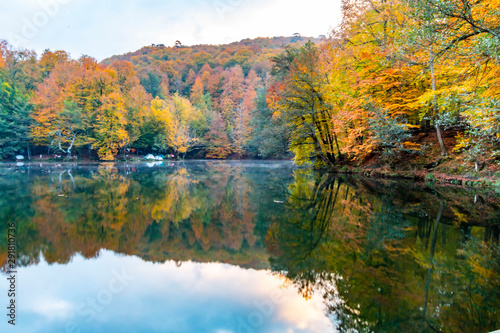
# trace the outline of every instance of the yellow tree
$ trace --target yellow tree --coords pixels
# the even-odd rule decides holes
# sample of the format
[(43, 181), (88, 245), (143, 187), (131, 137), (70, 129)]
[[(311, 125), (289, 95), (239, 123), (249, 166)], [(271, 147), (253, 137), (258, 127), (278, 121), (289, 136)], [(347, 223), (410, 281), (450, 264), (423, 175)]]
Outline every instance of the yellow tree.
[(152, 103), (151, 111), (153, 116), (159, 127), (157, 131), (157, 135), (154, 139), (154, 146), (161, 150), (166, 150), (168, 146), (178, 154), (184, 156), (191, 148), (199, 142), (199, 138), (196, 135), (193, 125), (194, 122), (203, 116), (199, 110), (193, 107), (189, 100), (174, 93), (167, 102), (157, 98)]
[(333, 125), (332, 118), (332, 110), (325, 96), (327, 86), (327, 78), (322, 67), (322, 57), (319, 50), (313, 43), (309, 42), (299, 50), (287, 50), (275, 59), (275, 66), (273, 73), (277, 80), (268, 93), (268, 100), (271, 108), (277, 114), (282, 114), (291, 130), (291, 148), (296, 154), (296, 162), (306, 162), (314, 158), (317, 164), (326, 166), (334, 169), (338, 161), (342, 156), (337, 138), (337, 132)]
[(125, 105), (122, 97), (117, 93), (112, 93), (102, 99), (102, 107), (98, 110), (96, 132), (99, 159), (109, 161), (114, 160), (114, 156), (118, 153), (120, 148), (124, 147), (129, 141), (129, 137), (125, 127), (127, 123)]
[[(433, 84), (432, 95), (426, 98), (431, 99), (434, 106), (438, 105), (447, 112), (452, 111), (465, 119), (468, 126), (469, 136), (459, 135), (459, 144), (456, 150), (467, 149), (469, 157), (476, 160), (499, 156), (500, 150), (500, 133), (497, 129), (499, 124), (498, 117), (498, 112), (500, 85), (499, 74), (500, 59), (498, 46), (500, 42), (500, 4), (497, 0), (476, 1), (462, 0), (464, 1), (453, 0), (442, 2), (434, 0), (408, 0), (415, 23), (415, 25), (424, 26), (430, 31), (425, 37), (431, 36), (437, 41), (429, 52), (437, 64), (447, 62), (447, 67), (441, 70), (447, 74), (454, 73), (454, 77), (448, 79), (446, 85)], [(439, 72), (435, 69), (433, 77), (437, 80)], [(431, 77), (433, 69), (431, 66)]]
[(157, 96), (156, 98), (151, 101), (144, 111), (144, 117), (140, 124), (136, 124), (139, 128), (139, 134), (136, 143), (137, 147), (148, 149), (152, 148), (161, 152), (166, 152), (169, 148), (167, 140), (167, 136), (172, 126), (172, 118), (168, 110), (168, 106), (166, 102)]
[[(328, 82), (325, 97), (332, 109), (332, 118), (335, 128), (339, 128), (338, 139), (342, 153), (354, 160), (362, 160), (377, 150), (383, 152), (380, 140), (374, 139), (379, 126), (373, 124), (373, 117), (387, 117), (387, 122), (381, 121), (378, 125), (386, 123), (395, 125), (396, 132), (404, 134), (399, 130), (410, 127), (409, 123), (416, 127), (419, 122), (419, 108), (412, 104), (422, 92), (423, 83), (419, 75), (420, 70), (409, 65), (398, 57), (398, 46), (396, 42), (401, 37), (401, 30), (406, 21), (404, 5), (397, 1), (386, 2), (382, 1), (343, 1), (343, 19), (340, 29), (334, 30), (329, 41), (322, 46), (322, 50), (327, 54), (326, 67)], [(398, 138), (393, 136), (392, 139), (403, 140), (406, 134)], [(395, 146), (390, 142), (386, 142), (386, 147)], [(381, 114), (375, 110), (383, 110)]]
[(124, 99), (127, 111), (127, 127), (126, 127), (130, 140), (130, 145), (132, 146), (137, 143), (141, 136), (141, 128), (143, 128), (146, 117), (150, 107), (152, 96), (146, 92), (139, 79), (136, 74), (135, 67), (131, 62), (125, 61), (115, 61), (109, 67), (114, 70), (110, 73), (119, 86), (122, 95)]

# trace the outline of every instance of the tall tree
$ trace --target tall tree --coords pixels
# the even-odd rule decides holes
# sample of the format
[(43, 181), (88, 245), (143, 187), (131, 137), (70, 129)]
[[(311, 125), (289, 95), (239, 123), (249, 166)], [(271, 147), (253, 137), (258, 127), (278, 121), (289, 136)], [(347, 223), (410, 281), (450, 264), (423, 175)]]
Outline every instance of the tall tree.
[(212, 122), (210, 131), (206, 135), (205, 139), (208, 140), (207, 149), (207, 153), (206, 157), (211, 158), (222, 159), (227, 157), (231, 153), (231, 149), (228, 137), (226, 132), (224, 123), (220, 114), (216, 113)]
[(29, 153), (29, 138), (30, 114), (32, 107), (27, 98), (23, 96), (15, 89), (11, 87), (8, 83), (4, 82), (0, 79), (0, 158), (12, 158), (19, 153)]
[(103, 103), (101, 107), (98, 111), (96, 129), (98, 152), (99, 158), (102, 160), (109, 161), (114, 160), (114, 157), (119, 151), (123, 147), (129, 142), (128, 134), (125, 128), (127, 120), (126, 117), (126, 110), (124, 102), (121, 96), (117, 93), (112, 93), (103, 98)]
[(246, 89), (242, 102), (236, 110), (236, 114), (234, 122), (235, 123), (234, 140), (234, 152), (238, 154), (238, 155), (242, 155), (245, 150), (245, 145), (248, 141), (252, 133), (252, 129), (250, 128), (251, 112), (255, 107), (255, 103), (256, 93), (253, 87), (250, 84)]
[(270, 90), (268, 98), (272, 108), (278, 113), (283, 115), (287, 124), (292, 128), (291, 143), (291, 149), (295, 152), (297, 161), (304, 162), (312, 158), (316, 159), (316, 163), (324, 165), (330, 168), (335, 168), (338, 160), (342, 158), (335, 129), (332, 122), (332, 110), (324, 95), (327, 84), (327, 79), (321, 67), (321, 59), (320, 52), (314, 44), (310, 42), (297, 51), (288, 50), (276, 58), (273, 73), (278, 80)]

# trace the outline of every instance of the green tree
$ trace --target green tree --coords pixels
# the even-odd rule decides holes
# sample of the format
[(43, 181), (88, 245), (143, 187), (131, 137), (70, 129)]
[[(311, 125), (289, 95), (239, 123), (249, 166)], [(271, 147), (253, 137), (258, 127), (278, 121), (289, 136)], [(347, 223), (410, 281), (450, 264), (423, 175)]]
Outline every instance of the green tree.
[(291, 133), (290, 127), (287, 126), (282, 116), (274, 116), (272, 111), (269, 107), (266, 98), (266, 93), (265, 88), (262, 87), (257, 93), (256, 102), (256, 106), (254, 110), (252, 110), (252, 115), (250, 123), (250, 127), (253, 128), (253, 135), (249, 142), (250, 151), (255, 153), (264, 158), (279, 158), (288, 157), (291, 155), (289, 142)]
[(29, 153), (29, 127), (31, 123), (30, 115), (32, 107), (27, 98), (22, 96), (18, 91), (9, 84), (0, 80), (0, 158), (13, 158), (18, 153)]
[(144, 89), (155, 98), (158, 96), (162, 97), (162, 90), (161, 86), (162, 80), (158, 75), (150, 71), (147, 75), (146, 77), (141, 78), (140, 82)]

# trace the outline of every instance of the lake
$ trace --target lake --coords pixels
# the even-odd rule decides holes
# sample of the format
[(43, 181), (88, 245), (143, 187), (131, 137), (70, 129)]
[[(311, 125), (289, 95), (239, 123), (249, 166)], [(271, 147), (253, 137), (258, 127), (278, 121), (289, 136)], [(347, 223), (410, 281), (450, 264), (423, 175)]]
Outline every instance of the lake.
[(8, 324), (9, 317), (2, 314), (1, 332), (300, 332), (488, 332), (500, 328), (500, 196), (493, 191), (455, 186), (441, 186), (404, 180), (387, 180), (322, 174), (293, 166), (291, 162), (241, 162), (187, 161), (134, 164), (56, 164), (5, 165), (0, 168), (0, 209), (2, 242), (0, 248), (3, 275), (0, 284), (2, 308), (9, 306), (8, 228), (14, 225), (16, 261), (15, 328)]

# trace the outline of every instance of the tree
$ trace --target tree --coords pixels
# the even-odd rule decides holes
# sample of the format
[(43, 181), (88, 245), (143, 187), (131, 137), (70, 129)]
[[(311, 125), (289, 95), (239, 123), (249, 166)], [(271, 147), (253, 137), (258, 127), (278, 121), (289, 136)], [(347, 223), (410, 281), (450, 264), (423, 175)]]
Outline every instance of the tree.
[(401, 117), (391, 117), (386, 110), (381, 110), (374, 107), (369, 116), (368, 122), (371, 135), (370, 140), (370, 144), (380, 151), (379, 153), (382, 160), (391, 164), (400, 157), (402, 153), (412, 151), (406, 146), (411, 136), (407, 123), (405, 119)]
[(179, 119), (174, 119), (173, 125), (167, 139), (168, 144), (176, 153), (180, 155), (182, 154), (184, 159), (187, 152), (198, 143), (199, 139), (195, 136), (194, 130), (190, 129), (189, 126), (181, 125)]
[(268, 93), (268, 100), (274, 112), (283, 116), (287, 125), (292, 128), (291, 141), (291, 149), (296, 153), (296, 162), (306, 162), (313, 157), (317, 164), (333, 168), (342, 157), (337, 139), (337, 135), (332, 122), (332, 108), (327, 102), (324, 95), (327, 84), (326, 77), (321, 68), (320, 50), (311, 41), (297, 51), (288, 50), (274, 59), (275, 65), (272, 74), (278, 79)]
[(30, 115), (32, 107), (27, 98), (23, 96), (15, 89), (11, 87), (8, 83), (4, 82), (0, 79), (0, 158), (13, 158), (18, 153), (22, 153), (27, 152), (29, 157), (29, 138)]
[(70, 61), (70, 57), (68, 53), (64, 51), (51, 51), (47, 48), (43, 53), (40, 60), (39, 60), (38, 64), (41, 69), (42, 78), (47, 78), (55, 67), (59, 64), (65, 63)]
[(4, 68), (6, 64), (5, 56), (7, 49), (7, 42), (4, 40), (0, 40), (0, 70)]
[(126, 123), (126, 111), (123, 99), (118, 93), (111, 93), (110, 95), (103, 98), (103, 103), (101, 107), (98, 111), (96, 129), (96, 134), (99, 158), (106, 161), (114, 160), (114, 156), (118, 153), (120, 149), (126, 145), (129, 141), (128, 133), (125, 129)]
[(440, 116), (443, 112), (440, 107), (437, 94), (438, 92), (436, 66), (438, 62), (439, 56), (443, 54), (441, 50), (435, 50), (447, 47), (443, 45), (449, 43), (446, 39), (447, 29), (454, 28), (442, 20), (431, 7), (424, 6), (420, 6), (417, 1), (412, 4), (415, 6), (412, 12), (414, 20), (411, 25), (409, 42), (414, 44), (412, 50), (415, 53), (415, 49), (422, 48), (427, 51), (425, 64), (429, 72), (432, 92), (432, 100), (429, 101), (431, 106), (430, 111), (430, 118), (433, 122), (435, 127), (441, 151), (441, 156), (444, 157), (448, 155), (448, 153), (443, 140), (441, 131)]
[(145, 117), (144, 124), (140, 127), (141, 134), (138, 141), (140, 146), (146, 148), (152, 147), (162, 152), (166, 152), (169, 148), (168, 141), (168, 136), (173, 124), (173, 118), (168, 109), (168, 104), (163, 100), (158, 97), (151, 101), (150, 106)]
[(251, 113), (250, 127), (252, 128), (252, 136), (248, 144), (251, 151), (264, 158), (278, 158), (289, 157), (291, 153), (289, 145), (291, 130), (286, 124), (281, 115), (274, 115), (267, 103), (266, 96), (266, 92), (264, 88), (259, 88), (255, 102), (256, 106)]
[(141, 78), (140, 82), (141, 84), (148, 93), (152, 95), (153, 98), (155, 98), (162, 95), (162, 91), (161, 87), (162, 81), (160, 77), (158, 75), (151, 71), (149, 71), (146, 77)]
[(202, 80), (200, 77), (197, 77), (193, 86), (191, 90), (190, 100), (192, 104), (196, 106), (202, 103), (203, 102), (203, 98), (204, 90)]
[(8, 82), (13, 88), (18, 90), (22, 94), (27, 94), (35, 89), (37, 85), (41, 80), (40, 70), (37, 63), (37, 54), (33, 51), (22, 49), (15, 49), (4, 41), (0, 46), (2, 50), (2, 61), (4, 65), (3, 67), (2, 74), (4, 81)]
[(216, 113), (212, 122), (210, 131), (207, 134), (205, 138), (208, 141), (207, 146), (207, 153), (206, 157), (211, 158), (222, 159), (227, 157), (231, 153), (231, 149), (230, 145), (229, 140), (225, 131), (225, 127), (224, 123), (220, 114)]
[(221, 97), (220, 105), (220, 109), (222, 113), (222, 116), (227, 126), (234, 126), (233, 122), (235, 111), (242, 101), (244, 93), (244, 75), (242, 70), (240, 66), (236, 66), (232, 68), (225, 71), (223, 77), (223, 91)]
[(247, 86), (243, 99), (236, 111), (236, 116), (234, 121), (235, 125), (234, 138), (234, 152), (239, 155), (243, 154), (245, 145), (248, 141), (252, 133), (252, 130), (250, 126), (251, 112), (255, 107), (255, 103), (256, 93), (252, 86)]
[(176, 92), (169, 101), (169, 111), (173, 119), (172, 126), (168, 134), (168, 141), (171, 148), (173, 148), (176, 153), (184, 156), (194, 145), (198, 143), (199, 139), (196, 135), (193, 124), (198, 119), (203, 116), (199, 110), (193, 107), (189, 100), (180, 96)]
[[(35, 144), (41, 146), (46, 145), (51, 146), (55, 141), (63, 144), (67, 144), (67, 139), (62, 139), (68, 135), (68, 128), (64, 125), (66, 121), (61, 119), (61, 113), (65, 107), (64, 103), (71, 103), (71, 86), (75, 81), (79, 68), (77, 63), (73, 62), (69, 62), (59, 64), (52, 70), (50, 76), (45, 79), (43, 83), (38, 86), (36, 93), (33, 99), (34, 109), (32, 116), (34, 124), (31, 130), (31, 134)], [(82, 103), (78, 105), (72, 105), (72, 108), (77, 106), (81, 108)]]
[(428, 101), (431, 97), (434, 106), (439, 105), (445, 112), (443, 117), (445, 121), (453, 121), (462, 120), (461, 125), (466, 127), (465, 133), (461, 133), (455, 151), (467, 151), (467, 159), (478, 160), (499, 156), (499, 135), (495, 129), (499, 123), (498, 117), (499, 65), (500, 22), (498, 16), (500, 9), (497, 1), (450, 1), (442, 2), (431, 0), (407, 0), (414, 26), (426, 26), (428, 34), (423, 37), (432, 36), (435, 42), (429, 50), (432, 59), (446, 64), (441, 71), (445, 73), (446, 81), (440, 85), (436, 84), (438, 71), (431, 66), (430, 71), (434, 71), (433, 90), (432, 96), (426, 96)]
[[(56, 148), (71, 157), (71, 152), (77, 138), (77, 136), (84, 132), (86, 127), (85, 121), (82, 117), (82, 110), (77, 106), (75, 102), (65, 101), (63, 109), (58, 115), (53, 124), (54, 129), (52, 135), (54, 138), (51, 145), (56, 147)], [(63, 147), (67, 145), (67, 149)]]

